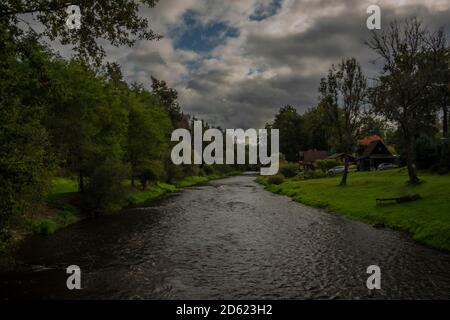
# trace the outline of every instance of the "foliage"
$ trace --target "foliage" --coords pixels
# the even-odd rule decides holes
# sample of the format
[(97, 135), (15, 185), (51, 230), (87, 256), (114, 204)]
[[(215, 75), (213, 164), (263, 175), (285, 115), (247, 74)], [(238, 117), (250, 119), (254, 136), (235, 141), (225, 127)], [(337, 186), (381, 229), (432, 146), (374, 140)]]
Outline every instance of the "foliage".
[(79, 213), (69, 210), (60, 211), (56, 216), (52, 218), (48, 218), (40, 219), (31, 222), (31, 229), (33, 233), (45, 235), (49, 235), (54, 233), (57, 229), (63, 228), (80, 220)]
[(86, 193), (83, 199), (84, 208), (96, 214), (101, 213), (109, 213), (117, 211), (123, 207), (127, 202), (128, 190), (123, 182), (129, 175), (129, 169), (122, 163), (116, 159), (108, 158), (105, 162), (96, 168), (88, 183)]
[(279, 171), (284, 177), (289, 178), (293, 177), (297, 175), (299, 170), (298, 168), (298, 164), (292, 163), (285, 163), (280, 166)]
[[(365, 101), (367, 93), (367, 82), (366, 78), (363, 74), (360, 64), (354, 58), (342, 60), (337, 69), (333, 66), (329, 71), (327, 78), (322, 78), (319, 90), (325, 103), (330, 103), (328, 109), (332, 111), (331, 116), (336, 119), (337, 132), (340, 138), (338, 146), (339, 150), (347, 154), (352, 153), (356, 145), (356, 141), (360, 134), (362, 106)], [(344, 163), (345, 168), (340, 185), (346, 185), (347, 181), (349, 161), (346, 156)], [(342, 123), (338, 120), (336, 108), (341, 111), (342, 117)]]
[(314, 167), (320, 170), (324, 173), (327, 173), (331, 168), (342, 165), (342, 163), (340, 160), (334, 159), (326, 159), (322, 160), (318, 160), (314, 163)]
[[(74, 2), (58, 1), (12, 0), (3, 0), (0, 9), (0, 19), (10, 27), (16, 26), (20, 16), (27, 14), (33, 21), (28, 24), (29, 32), (37, 34), (42, 38), (47, 38), (52, 41), (59, 40), (63, 45), (72, 44), (76, 52), (85, 59), (92, 58), (98, 65), (104, 56), (104, 50), (98, 39), (102, 39), (108, 44), (115, 46), (132, 46), (137, 39), (153, 40), (161, 38), (149, 28), (148, 19), (138, 13), (144, 7), (153, 8), (158, 0), (99, 0), (95, 1), (79, 0)], [(81, 29), (74, 32), (66, 27), (68, 16), (67, 9), (70, 4), (75, 4), (80, 6), (82, 17)]]
[(430, 33), (418, 19), (411, 19), (401, 23), (395, 21), (380, 33), (374, 31), (368, 44), (380, 57), (384, 63), (383, 71), (378, 78), (376, 84), (371, 90), (371, 102), (376, 113), (396, 123), (400, 129), (401, 141), (404, 147), (408, 168), (409, 182), (413, 184), (418, 182), (415, 163), (415, 136), (425, 128), (434, 122), (436, 118), (436, 112), (439, 107), (435, 102), (436, 95), (438, 91), (439, 83), (435, 78), (438, 71), (443, 65), (448, 66), (448, 61), (442, 62), (442, 53), (445, 49), (445, 35), (441, 33)]
[(31, 37), (22, 39), (19, 43), (12, 42), (11, 37), (7, 30), (0, 30), (0, 36), (3, 43), (0, 47), (0, 176), (0, 243), (7, 235), (11, 219), (33, 208), (35, 204), (43, 201), (49, 185), (49, 175), (53, 167), (53, 158), (50, 151), (48, 133), (41, 122), (46, 112), (43, 106), (43, 97), (40, 92), (44, 89), (45, 70), (48, 53), (38, 45), (35, 39)]
[(299, 160), (299, 153), (303, 148), (305, 143), (304, 139), (302, 135), (302, 118), (292, 106), (287, 105), (287, 106), (281, 108), (276, 116), (274, 121), (270, 128), (275, 129), (279, 129), (280, 133), (280, 152), (284, 154), (287, 161), (295, 162)]

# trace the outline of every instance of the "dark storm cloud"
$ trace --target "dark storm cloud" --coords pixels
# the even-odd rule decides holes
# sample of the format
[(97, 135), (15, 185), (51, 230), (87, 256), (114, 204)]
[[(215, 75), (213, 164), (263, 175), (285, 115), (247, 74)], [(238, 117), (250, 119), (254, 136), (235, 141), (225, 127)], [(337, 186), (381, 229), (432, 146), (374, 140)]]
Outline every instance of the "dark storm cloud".
[[(293, 0), (275, 1), (270, 0), (245, 2), (191, 0), (181, 3), (169, 0), (170, 4), (166, 4), (154, 15), (159, 23), (164, 23), (164, 11), (170, 12), (165, 27), (158, 26), (157, 30), (177, 30), (177, 35), (165, 33), (166, 41), (160, 50), (161, 42), (135, 52), (131, 51), (120, 60), (124, 65), (142, 66), (143, 71), (128, 67), (130, 79), (136, 73), (141, 77), (148, 73), (165, 79), (179, 91), (180, 101), (185, 111), (221, 127), (260, 127), (271, 120), (280, 107), (287, 104), (293, 105), (301, 112), (317, 104), (319, 80), (332, 64), (338, 64), (345, 56), (358, 58), (369, 78), (379, 72), (380, 67), (371, 62), (377, 57), (364, 43), (370, 36), (370, 32), (366, 27), (366, 8), (372, 1), (347, 0), (319, 1)], [(386, 27), (390, 21), (415, 16), (422, 18), (425, 24), (432, 28), (444, 26), (450, 35), (449, 24), (450, 10), (438, 8), (437, 1), (411, 5), (411, 0), (400, 6), (397, 1), (378, 1), (382, 11), (382, 27)], [(229, 36), (222, 32), (222, 28), (206, 30), (212, 15), (214, 19), (213, 25), (232, 26), (239, 31)], [(201, 34), (190, 30), (183, 17), (188, 11), (196, 20), (190, 24), (203, 27)], [(222, 34), (219, 42), (203, 38), (209, 34), (213, 37), (217, 33)], [(201, 40), (207, 41), (208, 47), (196, 45)]]
[[(236, 125), (242, 127), (260, 126), (267, 121), (271, 120), (279, 107), (288, 104), (294, 105), (301, 113), (317, 103), (318, 85), (321, 77), (325, 75), (332, 63), (338, 64), (344, 57), (355, 57), (360, 61), (369, 77), (379, 72), (380, 68), (372, 63), (376, 56), (363, 42), (370, 38), (370, 32), (366, 27), (367, 15), (365, 11), (349, 10), (339, 15), (328, 17), (324, 17), (316, 21), (304, 32), (282, 36), (253, 33), (248, 36), (244, 50), (244, 56), (250, 59), (263, 60), (267, 69), (285, 66), (293, 70), (294, 75), (288, 76), (278, 76), (268, 79), (255, 78), (228, 84), (229, 89), (226, 95), (226, 107), (222, 109), (215, 109), (215, 119), (228, 125)], [(449, 15), (449, 11), (433, 13), (423, 6), (410, 6), (400, 14), (388, 9), (382, 11), (383, 22), (384, 26), (395, 19), (403, 19), (408, 17), (417, 16), (421, 17), (427, 25), (433, 28), (446, 25)], [(216, 70), (214, 74), (214, 79), (208, 79), (208, 75), (202, 75), (202, 79), (197, 81), (205, 84), (202, 86), (192, 86), (197, 80), (191, 80), (190, 87), (206, 95), (214, 91), (215, 85), (227, 86), (226, 75)], [(315, 70), (310, 70), (307, 75), (303, 75), (304, 70), (310, 63), (310, 59), (318, 60), (320, 67)], [(207, 111), (211, 109), (210, 104), (203, 106), (205, 110), (201, 112), (202, 106), (197, 103), (196, 110), (202, 113), (208, 118)]]

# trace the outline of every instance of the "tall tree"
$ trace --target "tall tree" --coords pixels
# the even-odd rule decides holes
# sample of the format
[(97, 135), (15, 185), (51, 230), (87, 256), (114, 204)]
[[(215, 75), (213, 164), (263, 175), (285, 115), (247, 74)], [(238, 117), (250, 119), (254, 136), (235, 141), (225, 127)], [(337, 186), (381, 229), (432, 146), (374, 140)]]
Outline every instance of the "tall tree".
[[(35, 33), (47, 37), (51, 40), (59, 40), (64, 45), (71, 44), (81, 57), (92, 59), (99, 64), (106, 53), (98, 39), (103, 39), (112, 46), (133, 45), (137, 39), (154, 40), (161, 37), (150, 29), (148, 19), (143, 17), (139, 13), (142, 7), (154, 7), (159, 0), (98, 0), (94, 1), (88, 0), (50, 0), (46, 1), (26, 0), (3, 0), (0, 5), (0, 21), (5, 25), (13, 26), (20, 22), (24, 22)], [(68, 18), (67, 8), (71, 5), (78, 5), (81, 10), (81, 28), (77, 30), (71, 30), (65, 25)], [(41, 26), (33, 29), (36, 22)]]
[(380, 31), (373, 31), (371, 39), (367, 43), (380, 57), (384, 64), (382, 73), (378, 78), (375, 87), (371, 89), (371, 101), (376, 112), (397, 123), (405, 146), (409, 180), (412, 185), (420, 181), (417, 175), (415, 160), (415, 140), (422, 126), (432, 122), (436, 115), (437, 107), (433, 100), (435, 89), (433, 85), (436, 72), (436, 65), (433, 58), (429, 56), (433, 54), (428, 40), (429, 34), (420, 21), (414, 18), (401, 23), (394, 21), (387, 28)]
[(170, 116), (172, 124), (174, 128), (178, 128), (183, 118), (183, 115), (177, 99), (178, 99), (178, 94), (176, 90), (172, 88), (168, 87), (167, 83), (163, 80), (159, 80), (152, 76), (152, 88), (153, 92), (157, 95), (161, 103), (166, 109)]
[(289, 105), (281, 108), (276, 116), (272, 126), (273, 129), (280, 129), (280, 152), (284, 154), (286, 158), (286, 160), (295, 162), (299, 160), (299, 155), (300, 151), (304, 148), (305, 144), (305, 139), (303, 135), (302, 120), (301, 116), (297, 112), (295, 108)]
[(330, 117), (334, 120), (335, 130), (339, 136), (338, 141), (338, 149), (345, 154), (345, 170), (340, 184), (344, 187), (347, 183), (348, 171), (349, 163), (348, 154), (352, 153), (356, 144), (356, 140), (359, 136), (359, 132), (361, 120), (362, 106), (364, 104), (366, 97), (367, 82), (359, 64), (353, 57), (342, 61), (336, 69), (333, 65), (329, 71), (327, 79), (322, 79), (320, 90), (323, 96), (323, 100), (329, 107)]
[(343, 128), (342, 147), (343, 152), (345, 152), (345, 160), (344, 162), (345, 168), (340, 185), (344, 186), (347, 184), (347, 180), (349, 164), (348, 154), (352, 153), (356, 144), (356, 140), (359, 135), (359, 129), (360, 129), (362, 105), (365, 103), (366, 97), (367, 82), (359, 64), (353, 57), (352, 59), (343, 60), (339, 66), (339, 70), (337, 74), (338, 91), (342, 99)]

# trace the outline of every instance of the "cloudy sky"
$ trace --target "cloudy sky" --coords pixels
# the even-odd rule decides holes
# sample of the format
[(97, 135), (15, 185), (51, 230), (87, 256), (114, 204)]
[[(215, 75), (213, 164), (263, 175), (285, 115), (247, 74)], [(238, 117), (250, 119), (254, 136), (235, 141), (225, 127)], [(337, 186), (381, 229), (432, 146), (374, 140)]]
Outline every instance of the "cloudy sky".
[(289, 103), (301, 112), (317, 104), (317, 90), (320, 79), (332, 64), (336, 64), (344, 57), (355, 57), (360, 61), (369, 77), (375, 74), (380, 67), (371, 63), (376, 56), (363, 44), (370, 34), (366, 26), (367, 7), (373, 3), (381, 7), (382, 28), (395, 18), (400, 19), (412, 16), (420, 16), (429, 27), (445, 27), (449, 35), (450, 0), (393, 0), (389, 1), (341, 0), (161, 0), (156, 7), (142, 12), (149, 17), (152, 28), (165, 38), (157, 42), (140, 41), (132, 48), (108, 48), (109, 60), (117, 61), (122, 65), (124, 75), (128, 81), (138, 81), (149, 87), (151, 75), (164, 80), (178, 90), (180, 103), (186, 112), (225, 128), (259, 128), (272, 119), (278, 108)]

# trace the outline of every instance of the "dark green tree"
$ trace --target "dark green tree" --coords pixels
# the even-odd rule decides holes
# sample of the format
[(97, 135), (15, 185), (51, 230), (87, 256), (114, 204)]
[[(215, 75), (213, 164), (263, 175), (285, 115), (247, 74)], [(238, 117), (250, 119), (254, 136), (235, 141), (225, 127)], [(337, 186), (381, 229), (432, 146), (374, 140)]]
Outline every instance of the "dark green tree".
[[(72, 45), (75, 51), (86, 60), (92, 59), (99, 65), (105, 54), (102, 44), (98, 39), (102, 39), (113, 46), (132, 46), (138, 39), (153, 40), (161, 38), (150, 29), (148, 19), (139, 15), (139, 10), (143, 7), (153, 8), (158, 0), (98, 0), (94, 1), (88, 0), (51, 0), (47, 1), (25, 0), (3, 0), (0, 5), (0, 20), (5, 25), (13, 26), (20, 22), (25, 22), (32, 32), (52, 40), (58, 40), (64, 45)], [(78, 5), (81, 10), (81, 28), (72, 30), (66, 27), (66, 22), (68, 18), (67, 8), (71, 5)]]
[(303, 134), (302, 118), (294, 107), (288, 105), (281, 108), (276, 116), (271, 128), (274, 129), (279, 129), (280, 135), (280, 151), (285, 157), (287, 161), (298, 162), (300, 152), (305, 146), (305, 137)]
[(374, 31), (371, 38), (367, 43), (370, 48), (377, 52), (384, 64), (382, 73), (378, 78), (375, 86), (371, 90), (371, 101), (375, 111), (398, 125), (406, 155), (409, 179), (410, 184), (415, 184), (420, 181), (417, 175), (415, 160), (415, 140), (423, 127), (430, 123), (434, 123), (438, 107), (435, 101), (436, 85), (435, 87), (436, 65), (434, 56), (437, 52), (433, 46), (432, 42), (426, 40), (431, 35), (417, 19), (410, 19), (400, 24), (397, 20), (381, 31)]

